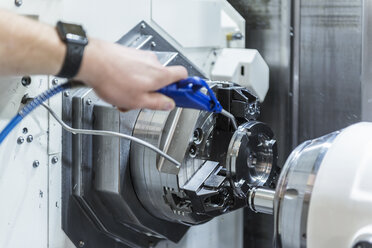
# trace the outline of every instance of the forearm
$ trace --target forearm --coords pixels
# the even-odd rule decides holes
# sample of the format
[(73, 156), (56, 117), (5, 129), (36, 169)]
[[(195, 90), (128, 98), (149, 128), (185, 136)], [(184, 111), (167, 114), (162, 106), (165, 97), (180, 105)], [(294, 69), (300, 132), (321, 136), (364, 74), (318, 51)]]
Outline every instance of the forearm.
[[(83, 59), (76, 78), (92, 87), (101, 98), (121, 109), (146, 108), (168, 110), (172, 109), (175, 104), (173, 100), (155, 91), (171, 83), (187, 77), (187, 72), (185, 68), (178, 66), (163, 67), (159, 62), (155, 54), (147, 51), (141, 51), (119, 45), (90, 38), (89, 43), (85, 48)], [(57, 75), (61, 69), (66, 55), (66, 45), (61, 41), (55, 28), (32, 20), (25, 17), (21, 17), (0, 9), (0, 76), (13, 75)]]
[(37, 22), (28, 18), (19, 16), (0, 9), (0, 76), (14, 75), (57, 74), (61, 68), (66, 51), (66, 46), (59, 38), (55, 28), (48, 25)]

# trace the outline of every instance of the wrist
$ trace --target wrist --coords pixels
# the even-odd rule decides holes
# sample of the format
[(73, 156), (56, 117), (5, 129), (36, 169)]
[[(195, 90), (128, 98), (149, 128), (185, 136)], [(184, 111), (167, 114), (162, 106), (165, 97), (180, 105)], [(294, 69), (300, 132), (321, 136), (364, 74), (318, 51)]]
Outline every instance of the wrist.
[(66, 54), (61, 69), (57, 75), (58, 77), (69, 78), (75, 78), (78, 73), (80, 69), (84, 53), (85, 48), (88, 43), (88, 40), (85, 31), (81, 25), (65, 23), (60, 21), (57, 24), (56, 29), (60, 40), (64, 42), (66, 47)]
[(100, 41), (96, 39), (89, 39), (89, 43), (85, 48), (84, 56), (83, 56), (79, 72), (78, 73), (75, 78), (80, 81), (82, 81), (91, 87), (95, 87), (96, 86), (91, 84), (96, 80), (91, 80), (95, 78), (96, 78), (95, 72), (99, 71), (99, 67), (100, 67), (98, 62), (99, 56), (97, 52), (98, 51), (100, 50), (101, 41)]

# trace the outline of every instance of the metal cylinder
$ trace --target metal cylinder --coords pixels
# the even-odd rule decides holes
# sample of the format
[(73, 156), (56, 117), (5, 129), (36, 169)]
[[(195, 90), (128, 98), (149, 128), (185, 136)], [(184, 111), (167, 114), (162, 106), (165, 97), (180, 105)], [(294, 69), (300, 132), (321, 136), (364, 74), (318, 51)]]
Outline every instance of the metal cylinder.
[(251, 210), (257, 213), (272, 214), (273, 214), (274, 204), (275, 190), (268, 189), (262, 188), (252, 188), (249, 193), (248, 202), (248, 204)]

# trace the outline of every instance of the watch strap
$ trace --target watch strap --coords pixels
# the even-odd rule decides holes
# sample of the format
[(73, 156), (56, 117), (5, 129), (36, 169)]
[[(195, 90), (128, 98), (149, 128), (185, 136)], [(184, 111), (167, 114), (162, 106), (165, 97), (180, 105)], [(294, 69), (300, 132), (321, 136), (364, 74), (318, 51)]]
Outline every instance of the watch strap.
[(66, 78), (71, 78), (75, 77), (78, 73), (80, 68), (83, 56), (85, 45), (73, 43), (67, 41), (65, 44), (67, 46), (65, 59), (62, 68), (58, 74), (55, 76), (59, 77)]

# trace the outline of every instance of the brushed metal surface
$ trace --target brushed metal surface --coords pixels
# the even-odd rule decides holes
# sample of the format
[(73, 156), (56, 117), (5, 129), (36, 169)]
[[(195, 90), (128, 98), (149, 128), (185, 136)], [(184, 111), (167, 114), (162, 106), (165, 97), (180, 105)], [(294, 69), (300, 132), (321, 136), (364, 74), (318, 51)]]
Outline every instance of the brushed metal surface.
[(363, 50), (362, 54), (363, 58), (362, 59), (363, 63), (362, 72), (362, 121), (372, 121), (372, 1), (368, 0), (364, 0), (363, 5)]
[(321, 136), (325, 134), (345, 127), (361, 120), (361, 81), (362, 59), (362, 0), (307, 0), (301, 2), (301, 14), (300, 75), (299, 102), (300, 106), (299, 117), (299, 142)]

